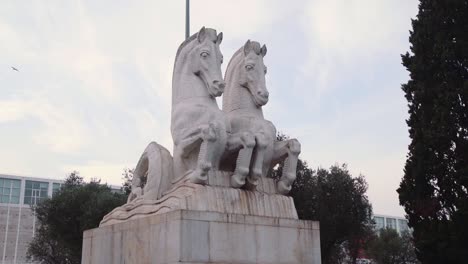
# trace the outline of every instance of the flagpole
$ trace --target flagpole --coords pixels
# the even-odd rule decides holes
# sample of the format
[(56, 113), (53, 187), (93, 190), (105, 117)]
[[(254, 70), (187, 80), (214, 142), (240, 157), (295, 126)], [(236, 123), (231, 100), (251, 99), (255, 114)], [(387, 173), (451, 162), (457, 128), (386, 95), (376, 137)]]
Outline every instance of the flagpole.
[(189, 2), (191, 1), (187, 0), (186, 1), (186, 23), (185, 34), (185, 38), (188, 39), (190, 35), (190, 17)]

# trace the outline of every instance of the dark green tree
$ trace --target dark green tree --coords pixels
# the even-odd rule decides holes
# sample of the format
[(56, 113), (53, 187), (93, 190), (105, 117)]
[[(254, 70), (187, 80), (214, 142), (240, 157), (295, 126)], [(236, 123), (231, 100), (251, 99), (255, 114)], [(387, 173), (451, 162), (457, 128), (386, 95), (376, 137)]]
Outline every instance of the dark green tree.
[(371, 259), (378, 264), (413, 264), (418, 263), (415, 253), (414, 247), (411, 234), (409, 232), (405, 232), (400, 236), (395, 229), (385, 228), (387, 229), (381, 229), (378, 236), (377, 235), (370, 239), (368, 246), (366, 251)]
[[(299, 159), (297, 167), (297, 177), (290, 193), (294, 200), (298, 214), (300, 219), (320, 221), (321, 244), (322, 260), (323, 264), (332, 263), (343, 263), (343, 257), (351, 258), (351, 263), (355, 263), (358, 252), (364, 245), (368, 238), (372, 233), (373, 222), (371, 217), (372, 215), (372, 207), (366, 195), (367, 185), (364, 176), (354, 177), (348, 171), (346, 165), (338, 166), (332, 166), (329, 170), (325, 169), (319, 169), (315, 171), (309, 168), (306, 162)], [(281, 176), (282, 164), (281, 164), (269, 172), (269, 177), (277, 179)], [(279, 133), (277, 140), (284, 140), (289, 137)], [(345, 251), (347, 256), (342, 256)]]
[(409, 118), (407, 122), (411, 139), (402, 181), (398, 190), (400, 203), (405, 209), (410, 226), (415, 230), (413, 234), (418, 258), (424, 263), (466, 263), (468, 256), (468, 49), (468, 0), (420, 0), (418, 17), (412, 21), (413, 29), (410, 33), (411, 52), (402, 56), (402, 62), (410, 74), (410, 80), (402, 86), (409, 108)]
[[(363, 176), (356, 177), (352, 177), (345, 165), (341, 166), (333, 166), (328, 170), (324, 169), (320, 169), (313, 175), (311, 180), (301, 181), (294, 185), (291, 194), (294, 199), (299, 215), (301, 219), (311, 219), (320, 221), (322, 263), (339, 263), (335, 257), (343, 245), (347, 246), (347, 250), (350, 254), (351, 262), (355, 263), (359, 249), (371, 232), (373, 224), (372, 217), (372, 208), (366, 194), (367, 188), (367, 184)], [(298, 178), (302, 177), (299, 173)]]
[(105, 214), (106, 214), (116, 207), (125, 203), (126, 199), (126, 194), (112, 192), (111, 188), (96, 181), (85, 184), (77, 172), (72, 172), (68, 177), (59, 191), (54, 194), (52, 198), (46, 200), (39, 204), (34, 208), (38, 222), (39, 227), (33, 240), (28, 247), (28, 257), (44, 264), (80, 264), (81, 258), (83, 231), (89, 229), (97, 227)]

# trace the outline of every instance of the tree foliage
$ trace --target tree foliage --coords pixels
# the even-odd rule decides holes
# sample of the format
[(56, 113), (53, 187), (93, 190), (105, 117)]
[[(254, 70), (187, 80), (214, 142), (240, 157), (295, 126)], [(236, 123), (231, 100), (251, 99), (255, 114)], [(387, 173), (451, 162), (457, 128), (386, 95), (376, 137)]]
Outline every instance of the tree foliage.
[[(290, 193), (294, 200), (298, 214), (300, 219), (320, 221), (321, 246), (322, 258), (322, 263), (342, 263), (343, 251), (343, 247), (351, 258), (351, 262), (355, 261), (359, 251), (367, 239), (372, 233), (373, 222), (371, 217), (372, 215), (372, 207), (366, 194), (367, 186), (364, 176), (352, 177), (345, 164), (341, 166), (336, 165), (327, 170), (319, 168), (316, 172), (309, 168), (306, 162), (299, 159), (297, 167), (297, 177)], [(269, 173), (269, 177), (276, 178), (280, 177), (283, 165), (281, 164)], [(277, 140), (286, 140), (287, 136), (279, 135)]]
[(411, 264), (418, 263), (416, 256), (411, 234), (407, 231), (403, 232), (401, 236), (398, 234), (396, 230), (389, 228), (381, 229), (378, 236), (375, 236), (370, 240), (366, 251), (372, 260), (377, 264)]
[(402, 88), (408, 101), (409, 113), (408, 125), (411, 141), (404, 171), (404, 177), (398, 190), (401, 205), (405, 207), (410, 226), (414, 229), (414, 237), (418, 258), (424, 263), (461, 263), (468, 260), (468, 80), (468, 0), (420, 0), (418, 17), (412, 21), (413, 30), (410, 34), (411, 52), (402, 56), (403, 64), (410, 73), (410, 80)]
[(28, 250), (28, 255), (30, 259), (46, 264), (79, 264), (81, 261), (81, 256), (83, 235), (83, 231), (97, 227), (104, 216), (106, 214), (116, 207), (125, 203), (127, 197), (123, 194), (115, 193), (107, 186), (95, 181), (86, 184), (77, 172), (73, 172), (68, 177), (59, 191), (54, 194), (52, 198), (46, 200), (39, 204), (34, 208), (38, 222), (38, 229), (33, 240), (30, 244)]
[(341, 245), (346, 244), (353, 260), (357, 257), (357, 251), (360, 247), (360, 243), (364, 242), (369, 234), (371, 233), (373, 222), (371, 218), (372, 214), (372, 208), (366, 195), (367, 188), (367, 184), (363, 176), (353, 178), (345, 166), (347, 165), (339, 166), (334, 165), (328, 170), (324, 169), (320, 169), (308, 179), (301, 179), (304, 174), (298, 174), (298, 182), (293, 187), (291, 195), (294, 199), (300, 218), (320, 221), (322, 257), (323, 263), (338, 263), (334, 257)]
[(125, 168), (122, 174), (122, 180), (124, 181), (122, 186), (122, 190), (127, 196), (131, 193), (132, 189), (132, 185), (133, 175), (134, 169)]

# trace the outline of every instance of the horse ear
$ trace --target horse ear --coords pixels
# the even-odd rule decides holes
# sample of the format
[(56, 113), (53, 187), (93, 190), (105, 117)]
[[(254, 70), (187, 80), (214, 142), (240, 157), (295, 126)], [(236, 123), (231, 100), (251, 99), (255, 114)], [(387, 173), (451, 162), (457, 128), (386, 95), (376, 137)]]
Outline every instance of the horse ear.
[(200, 30), (197, 35), (197, 40), (198, 38), (199, 43), (201, 43), (205, 40), (206, 36), (206, 30), (204, 26), (200, 29)]
[(261, 48), (260, 52), (263, 58), (266, 54), (267, 52), (267, 50), (266, 45), (263, 45)]
[(217, 35), (217, 39), (216, 42), (218, 45), (221, 44), (221, 43), (223, 39), (223, 33), (221, 32)]
[(248, 54), (251, 50), (252, 48), (250, 39), (245, 43), (244, 48), (244, 55), (248, 55)]

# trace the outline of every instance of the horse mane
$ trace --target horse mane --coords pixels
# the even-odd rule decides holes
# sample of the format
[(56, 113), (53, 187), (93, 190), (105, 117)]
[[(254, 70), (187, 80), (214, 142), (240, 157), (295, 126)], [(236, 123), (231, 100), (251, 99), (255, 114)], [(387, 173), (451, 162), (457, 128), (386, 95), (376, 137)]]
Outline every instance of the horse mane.
[(236, 51), (231, 58), (226, 69), (225, 75), (226, 83), (227, 84), (230, 82), (234, 74), (234, 72), (238, 63), (240, 59), (243, 59), (244, 55), (243, 51), (243, 47), (242, 47)]
[(243, 46), (241, 48), (237, 50), (231, 58), (226, 69), (225, 76), (226, 87), (223, 94), (222, 103), (222, 110), (227, 113), (238, 107), (239, 106), (233, 105), (237, 103), (233, 100), (239, 96), (235, 82), (238, 65), (244, 58)]
[(182, 42), (178, 49), (176, 55), (175, 60), (176, 62), (178, 58), (180, 54), (180, 53), (182, 50), (184, 48), (196, 38), (198, 33), (196, 33), (194, 34)]

